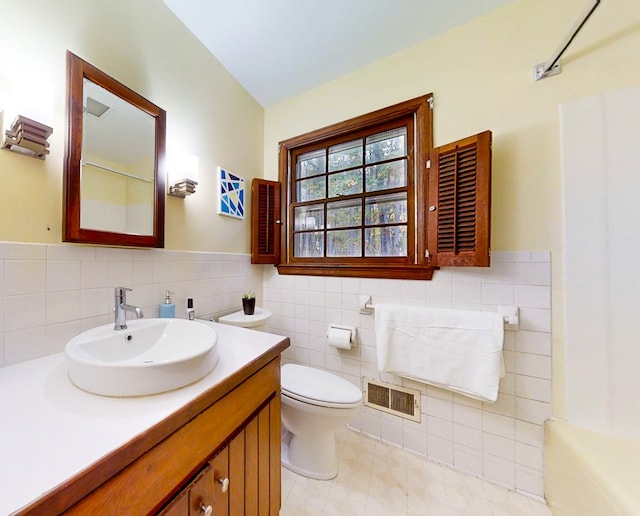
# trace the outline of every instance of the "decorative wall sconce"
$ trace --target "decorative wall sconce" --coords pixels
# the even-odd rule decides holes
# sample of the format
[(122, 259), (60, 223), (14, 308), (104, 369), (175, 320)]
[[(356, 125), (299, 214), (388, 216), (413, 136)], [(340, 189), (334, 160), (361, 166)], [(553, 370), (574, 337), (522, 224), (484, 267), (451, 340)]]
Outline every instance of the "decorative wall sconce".
[(197, 185), (198, 173), (198, 157), (186, 152), (176, 155), (172, 155), (169, 159), (168, 181), (169, 189), (168, 194), (176, 197), (183, 198), (194, 193)]
[(2, 148), (17, 152), (43, 160), (49, 153), (49, 143), (47, 139), (54, 132), (52, 128), (23, 116), (18, 115), (9, 129), (5, 130), (5, 139)]
[(177, 197), (184, 198), (189, 195), (195, 192), (195, 188), (198, 183), (189, 179), (185, 178), (177, 182), (173, 185), (169, 185), (169, 195)]

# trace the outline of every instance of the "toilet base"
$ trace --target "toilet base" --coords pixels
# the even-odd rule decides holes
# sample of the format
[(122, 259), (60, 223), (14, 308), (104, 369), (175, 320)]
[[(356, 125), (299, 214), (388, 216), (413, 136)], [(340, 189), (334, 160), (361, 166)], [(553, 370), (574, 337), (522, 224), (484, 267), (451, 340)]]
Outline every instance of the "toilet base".
[(305, 440), (303, 436), (295, 436), (283, 428), (282, 434), (281, 457), (282, 466), (300, 475), (317, 480), (330, 480), (336, 477), (338, 472), (335, 443), (335, 432), (328, 432), (323, 435), (320, 443), (316, 434), (312, 440)]

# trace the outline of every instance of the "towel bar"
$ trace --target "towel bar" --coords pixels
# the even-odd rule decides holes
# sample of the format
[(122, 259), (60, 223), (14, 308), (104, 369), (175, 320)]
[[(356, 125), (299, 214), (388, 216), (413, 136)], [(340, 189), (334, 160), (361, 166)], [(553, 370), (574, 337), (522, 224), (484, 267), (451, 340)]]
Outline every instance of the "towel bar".
[[(496, 311), (502, 315), (506, 329), (514, 330), (518, 329), (519, 321), (519, 306), (498, 305)], [(372, 315), (375, 309), (375, 305), (372, 302), (371, 296), (363, 295), (359, 295), (360, 309), (360, 313), (366, 315)]]

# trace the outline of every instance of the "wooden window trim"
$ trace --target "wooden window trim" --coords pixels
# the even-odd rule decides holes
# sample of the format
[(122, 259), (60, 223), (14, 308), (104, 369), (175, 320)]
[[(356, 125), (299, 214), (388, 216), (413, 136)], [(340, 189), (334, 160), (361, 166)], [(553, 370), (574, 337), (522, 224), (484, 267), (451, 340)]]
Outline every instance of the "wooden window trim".
[(290, 185), (291, 172), (290, 156), (300, 149), (323, 143), (329, 140), (363, 132), (372, 127), (381, 125), (411, 116), (414, 121), (413, 146), (406, 151), (414, 158), (408, 162), (409, 217), (408, 257), (332, 258), (292, 258), (288, 238), (290, 215), (289, 209), (288, 188), (283, 188), (280, 217), (283, 222), (280, 233), (280, 261), (277, 265), (280, 274), (290, 274), (379, 278), (431, 279), (435, 267), (430, 264), (423, 264), (417, 250), (424, 246), (423, 231), (417, 231), (420, 218), (416, 201), (418, 189), (424, 189), (424, 183), (419, 172), (432, 147), (432, 111), (430, 107), (431, 94), (429, 94), (338, 123), (280, 142), (279, 157), (279, 181), (281, 185)]
[(348, 265), (338, 266), (334, 264), (318, 265), (320, 264), (307, 265), (281, 263), (276, 265), (280, 274), (289, 275), (329, 276), (340, 277), (375, 278), (398, 279), (405, 279), (428, 280), (432, 279), (433, 273), (439, 267), (431, 266), (407, 265), (406, 266), (398, 265)]
[[(491, 159), (491, 132), (487, 131), (437, 148), (432, 148), (432, 95), (426, 95), (281, 142), (279, 149), (279, 181), (253, 180), (280, 190), (279, 203), (268, 203), (270, 212), (252, 196), (252, 263), (270, 263), (276, 265), (280, 274), (348, 277), (429, 280), (440, 266), (467, 266), (488, 267), (490, 263)], [(321, 147), (330, 140), (346, 137), (411, 115), (415, 119), (413, 147), (407, 149), (407, 156), (413, 155), (414, 166), (408, 165), (408, 182), (409, 201), (408, 218), (413, 240), (408, 246), (409, 261), (403, 257), (290, 258), (288, 248), (290, 215), (289, 200), (290, 163), (292, 154), (300, 149), (311, 150), (313, 146)], [(280, 245), (261, 256), (258, 242), (264, 242), (265, 238), (257, 239), (260, 226), (257, 221), (272, 220), (273, 241)]]

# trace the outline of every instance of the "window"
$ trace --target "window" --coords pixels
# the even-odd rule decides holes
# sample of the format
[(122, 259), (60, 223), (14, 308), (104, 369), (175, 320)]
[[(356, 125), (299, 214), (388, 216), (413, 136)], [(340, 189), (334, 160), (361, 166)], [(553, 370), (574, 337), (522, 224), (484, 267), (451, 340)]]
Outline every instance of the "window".
[(408, 254), (409, 199), (412, 195), (408, 179), (408, 143), (413, 141), (413, 119), (405, 118), (380, 127), (367, 128), (356, 135), (351, 134), (322, 142), (322, 146), (313, 150), (301, 149), (291, 152), (291, 167), (289, 213), (293, 224), (290, 232), (292, 260), (318, 259), (339, 264), (351, 259), (391, 257), (406, 261)]
[[(478, 167), (478, 157), (490, 163), (490, 132), (440, 149), (432, 149), (431, 94), (279, 143), (280, 181), (253, 180), (252, 263), (275, 263), (282, 274), (290, 274), (429, 279), (438, 265), (488, 265), (489, 165), (485, 163)], [(477, 227), (486, 232), (486, 237), (476, 233)], [(478, 145), (481, 138), (486, 150), (482, 152)], [(476, 255), (486, 253), (486, 258), (478, 259)]]

